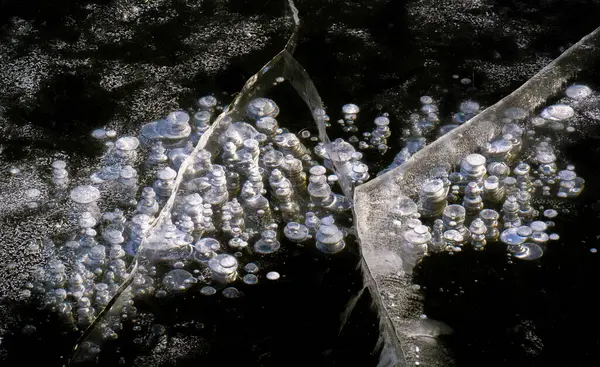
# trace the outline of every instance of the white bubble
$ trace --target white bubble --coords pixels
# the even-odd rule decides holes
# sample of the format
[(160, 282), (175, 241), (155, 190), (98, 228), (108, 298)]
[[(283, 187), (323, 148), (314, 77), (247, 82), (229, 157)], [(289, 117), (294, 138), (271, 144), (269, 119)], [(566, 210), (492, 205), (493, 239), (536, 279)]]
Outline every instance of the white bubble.
[(102, 129), (95, 129), (97, 130), (93, 130), (92, 135), (93, 138), (101, 140), (106, 138), (106, 130)]
[(266, 276), (268, 280), (278, 280), (280, 278), (280, 274), (279, 273), (275, 271), (270, 271), (272, 272), (268, 272)]
[(354, 104), (344, 104), (342, 108), (342, 112), (347, 115), (351, 115), (359, 113), (360, 110), (358, 106)]
[(568, 105), (562, 104), (557, 104), (548, 107), (544, 109), (541, 113), (541, 117), (542, 117), (548, 120), (559, 121), (568, 119), (574, 116), (574, 111), (572, 107)]
[(597, 253), (597, 249), (595, 248), (590, 248), (589, 252), (590, 251), (592, 253)]
[(420, 102), (423, 104), (432, 104), (433, 102), (433, 98), (429, 96), (421, 96), (420, 98)]
[(575, 84), (570, 86), (566, 89), (565, 93), (569, 98), (577, 100), (581, 100), (586, 98), (590, 96), (592, 92), (592, 91), (588, 86)]

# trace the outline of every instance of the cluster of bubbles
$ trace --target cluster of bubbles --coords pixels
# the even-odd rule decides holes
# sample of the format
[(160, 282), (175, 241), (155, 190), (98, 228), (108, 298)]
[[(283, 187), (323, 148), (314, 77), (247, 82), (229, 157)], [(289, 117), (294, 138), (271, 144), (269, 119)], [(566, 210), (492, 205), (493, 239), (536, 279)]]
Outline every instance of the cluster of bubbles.
[[(534, 130), (524, 131), (527, 115), (525, 110), (518, 108), (508, 108), (504, 113), (502, 133), (482, 146), (479, 153), (468, 154), (460, 161), (457, 168), (439, 167), (434, 174), (421, 185), (418, 200), (407, 198), (400, 199), (392, 212), (395, 228), (402, 235), (403, 241), (401, 248), (404, 263), (408, 270), (427, 253), (446, 251), (454, 254), (468, 248), (481, 252), (491, 243), (501, 243), (506, 245), (510, 257), (526, 260), (533, 260), (542, 257), (547, 241), (560, 239), (557, 233), (547, 233), (554, 224), (551, 220), (558, 215), (557, 209), (540, 207), (537, 211), (534, 204), (549, 198), (574, 198), (583, 191), (585, 180), (577, 175), (574, 166), (566, 163), (561, 168), (557, 162), (557, 154), (550, 137), (543, 137)], [(574, 109), (567, 104), (556, 104), (544, 108), (539, 115), (531, 118), (531, 125), (537, 128), (549, 124), (564, 124), (575, 115)], [(574, 85), (565, 90), (567, 97), (575, 101), (586, 98), (592, 93), (588, 86)]]
[(407, 161), (410, 157), (423, 148), (432, 140), (434, 140), (448, 133), (465, 122), (476, 116), (481, 110), (481, 106), (476, 101), (470, 100), (462, 101), (459, 107), (459, 112), (452, 115), (452, 121), (448, 123), (444, 123), (440, 117), (438, 103), (430, 96), (421, 96), (420, 99), (421, 106), (420, 110), (410, 115), (408, 119), (408, 127), (402, 130), (402, 138), (404, 145), (395, 156), (392, 163), (385, 169), (378, 173), (379, 175), (391, 170)]
[[(376, 149), (383, 154), (389, 149), (388, 143), (388, 139), (391, 135), (389, 113), (383, 113), (382, 115), (375, 118), (374, 123), (375, 127), (373, 131), (369, 132), (367, 131), (362, 133), (362, 141), (356, 134), (349, 137), (348, 142), (352, 144), (358, 144), (358, 150)], [(360, 106), (350, 103), (342, 106), (342, 113), (343, 117), (337, 121), (341, 126), (343, 131), (347, 133), (358, 133), (359, 129), (356, 123), (358, 119), (360, 111)], [(323, 112), (324, 123), (326, 127), (330, 127), (330, 117)]]
[[(293, 133), (278, 125), (279, 108), (272, 99), (256, 98), (246, 104), (242, 121), (234, 121), (230, 115), (214, 116), (221, 109), (213, 96), (199, 98), (197, 111), (191, 116), (185, 111), (173, 111), (163, 119), (143, 125), (140, 136), (121, 136), (114, 142), (106, 141), (107, 151), (102, 160), (102, 166), (91, 174), (88, 183), (71, 188), (66, 163), (58, 160), (52, 163), (52, 184), (69, 202), (69, 222), (73, 230), (46, 264), (35, 269), (33, 278), (22, 291), (23, 299), (35, 297), (81, 330), (91, 325), (118, 295), (119, 299), (118, 315), (103, 317), (96, 326), (104, 340), (116, 339), (125, 319), (136, 317), (135, 298), (145, 296), (163, 297), (195, 288), (203, 295), (210, 296), (220, 291), (225, 298), (238, 298), (241, 294), (234, 283), (257, 284), (261, 275), (260, 260), (287, 245), (313, 243), (316, 249), (327, 254), (335, 254), (345, 247), (345, 231), (335, 222), (350, 219), (351, 200), (336, 191), (338, 180), (359, 184), (369, 179), (368, 167), (360, 161), (363, 155), (342, 139), (316, 145), (313, 152)], [(116, 132), (99, 129), (93, 132), (93, 137), (102, 140), (118, 137)], [(99, 352), (99, 343), (87, 342), (82, 347), (90, 356)], [(282, 275), (266, 268), (264, 278), (274, 282)], [(39, 192), (27, 193), (27, 205), (34, 205)], [(110, 211), (101, 209), (112, 204)]]

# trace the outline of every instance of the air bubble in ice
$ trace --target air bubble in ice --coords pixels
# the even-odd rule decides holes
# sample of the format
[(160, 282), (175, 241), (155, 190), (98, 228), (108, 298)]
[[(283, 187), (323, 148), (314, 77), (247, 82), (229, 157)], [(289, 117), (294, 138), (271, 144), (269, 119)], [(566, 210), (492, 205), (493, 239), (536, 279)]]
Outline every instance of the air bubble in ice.
[(354, 104), (346, 104), (342, 106), (342, 112), (346, 115), (353, 115), (358, 114), (360, 110), (358, 106)]
[(279, 108), (272, 99), (264, 98), (258, 98), (251, 101), (250, 102), (247, 107), (247, 115), (251, 118), (257, 120), (263, 117), (267, 116), (275, 118), (279, 113)]
[(212, 111), (215, 107), (217, 104), (217, 99), (213, 96), (208, 95), (210, 96), (204, 96), (199, 99), (197, 103), (199, 108), (202, 110), (207, 111)]
[(397, 215), (401, 217), (411, 216), (412, 215), (418, 212), (418, 207), (416, 203), (412, 200), (408, 198), (403, 198), (398, 201), (398, 203), (394, 208), (392, 212)]
[(275, 231), (271, 230), (262, 231), (261, 238), (255, 243), (254, 248), (257, 253), (266, 254), (272, 253), (276, 251), (280, 248), (280, 243), (277, 239), (277, 235)]
[(139, 140), (135, 137), (121, 137), (115, 142), (115, 146), (118, 150), (126, 152), (134, 150), (139, 146)]
[(245, 265), (244, 270), (249, 273), (253, 274), (258, 272), (259, 268), (258, 267), (255, 263), (249, 263)]
[(92, 186), (88, 185), (82, 185), (84, 186), (79, 186), (73, 189), (70, 194), (70, 198), (77, 204), (88, 204), (97, 201), (100, 197), (100, 193), (98, 189)]
[(295, 222), (289, 222), (284, 229), (284, 234), (289, 240), (300, 243), (304, 241), (310, 237), (309, 231), (307, 227), (299, 223)]
[(252, 274), (246, 274), (245, 276), (244, 274), (243, 281), (244, 283), (249, 285), (253, 285), (258, 283), (258, 278), (256, 275)]
[(234, 256), (227, 254), (220, 254), (215, 257), (209, 260), (208, 264), (212, 274), (212, 279), (217, 282), (222, 283), (230, 283), (234, 281), (237, 275), (237, 269), (238, 263)]
[(590, 96), (592, 92), (592, 91), (588, 86), (576, 84), (570, 86), (566, 89), (565, 93), (569, 98), (577, 100), (582, 100)]
[(548, 120), (557, 121), (565, 120), (570, 118), (574, 116), (574, 111), (572, 107), (568, 105), (562, 104), (557, 104), (545, 108), (541, 113), (541, 117), (542, 117)]
[(208, 296), (214, 295), (216, 293), (216, 289), (214, 287), (210, 286), (205, 286), (200, 289), (200, 293), (203, 295)]
[(428, 96), (421, 96), (420, 98), (420, 102), (423, 104), (432, 104), (434, 102), (432, 97)]
[(280, 274), (279, 273), (275, 271), (271, 271), (266, 274), (267, 279), (272, 281), (277, 280), (280, 278)]
[(93, 138), (101, 140), (106, 138), (106, 130), (104, 129), (96, 129), (92, 131), (92, 136)]
[(222, 293), (225, 298), (233, 299), (241, 297), (241, 293), (240, 292), (237, 288), (233, 287), (228, 287), (223, 290)]
[(182, 291), (191, 288), (193, 284), (197, 282), (196, 278), (189, 272), (181, 269), (174, 269), (166, 274), (163, 280), (163, 284), (168, 290), (173, 291)]

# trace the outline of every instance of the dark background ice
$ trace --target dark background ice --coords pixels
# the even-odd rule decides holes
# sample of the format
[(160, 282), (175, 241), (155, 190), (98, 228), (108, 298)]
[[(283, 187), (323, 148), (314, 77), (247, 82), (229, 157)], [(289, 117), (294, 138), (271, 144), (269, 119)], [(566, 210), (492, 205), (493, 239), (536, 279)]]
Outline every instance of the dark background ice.
[[(162, 116), (174, 108), (191, 108), (195, 97), (213, 93), (227, 104), (245, 81), (285, 45), (290, 28), (283, 18), (283, 1), (189, 1), (177, 0), (139, 1), (45, 1), (1, 0), (0, 5), (0, 166), (4, 174), (11, 165), (25, 168), (53, 156), (66, 157), (72, 171), (95, 161), (103, 149), (91, 141), (90, 132), (97, 127), (115, 128), (119, 134), (137, 132), (142, 124)], [(371, 120), (381, 111), (390, 112), (396, 137), (409, 110), (418, 105), (418, 97), (427, 93), (441, 100), (442, 114), (449, 115), (465, 95), (489, 106), (513, 90), (576, 41), (599, 25), (600, 1), (564, 0), (527, 2), (481, 0), (433, 1), (336, 1), (316, 0), (296, 2), (303, 24), (296, 57), (312, 77), (333, 118), (343, 103), (354, 102), (363, 108), (361, 131), (372, 130)], [(457, 330), (450, 343), (460, 365), (525, 365), (556, 366), (595, 364), (584, 360), (598, 357), (591, 351), (599, 346), (599, 339), (583, 332), (596, 324), (587, 319), (596, 309), (587, 296), (595, 291), (597, 261), (589, 259), (589, 252), (573, 254), (565, 249), (557, 263), (550, 262), (543, 270), (526, 269), (515, 278), (492, 279), (483, 293), (473, 288), (472, 297), (455, 307), (445, 295), (427, 294), (426, 307)], [(353, 360), (371, 366), (372, 336), (361, 341), (361, 334), (371, 335), (376, 321), (366, 304), (361, 306), (354, 331), (348, 331), (343, 345), (334, 339), (337, 320), (331, 321), (360, 283), (354, 268), (357, 258), (349, 255), (338, 267), (314, 267), (314, 281), (305, 284), (324, 287), (314, 294), (306, 286), (306, 306), (321, 304), (316, 297), (328, 296), (332, 307), (317, 320), (328, 320), (327, 332), (315, 329), (313, 335), (295, 336), (290, 342), (306, 341), (304, 362), (316, 365), (344, 365)], [(29, 316), (7, 315), (15, 278), (14, 263), (28, 233), (16, 236), (13, 228), (21, 222), (0, 211), (1, 292), (0, 329), (5, 332), (13, 318)], [(59, 365), (73, 340), (60, 332), (44, 334), (44, 340), (3, 337), (0, 358), (8, 358), (3, 365), (25, 364), (36, 355), (27, 352), (40, 347), (48, 356), (48, 365)], [(472, 264), (467, 257), (430, 268), (440, 273), (450, 272), (468, 288), (466, 280), (474, 275), (460, 272)], [(262, 343), (266, 356), (245, 362), (250, 365), (277, 365), (284, 360)], [(303, 312), (307, 325), (317, 310), (296, 305), (288, 314), (279, 309), (278, 317), (292, 319)], [(276, 333), (309, 332), (297, 318), (288, 328), (266, 328)], [(0, 179), (0, 199), (9, 198), (14, 180)], [(472, 84), (464, 87), (452, 75), (474, 79)], [(540, 288), (547, 289), (547, 297), (529, 295)], [(524, 317), (520, 306), (531, 302), (530, 313)], [(397, 147), (392, 143), (392, 150), (381, 160), (390, 161)], [(465, 309), (479, 308), (479, 314), (459, 313)], [(346, 288), (338, 294), (327, 291), (333, 286)], [(575, 159), (587, 159), (584, 153), (573, 152)], [(483, 269), (495, 270), (494, 258)], [(437, 275), (423, 281), (439, 281)], [(517, 288), (525, 280), (529, 286)]]

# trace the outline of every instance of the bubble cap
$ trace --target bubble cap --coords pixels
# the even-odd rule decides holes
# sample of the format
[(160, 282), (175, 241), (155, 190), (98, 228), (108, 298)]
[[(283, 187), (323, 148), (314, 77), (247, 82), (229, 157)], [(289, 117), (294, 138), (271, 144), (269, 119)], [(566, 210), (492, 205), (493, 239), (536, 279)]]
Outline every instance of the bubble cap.
[(70, 196), (71, 200), (79, 204), (88, 204), (97, 201), (100, 197), (100, 191), (96, 187), (89, 185), (83, 185), (75, 188), (71, 191)]

